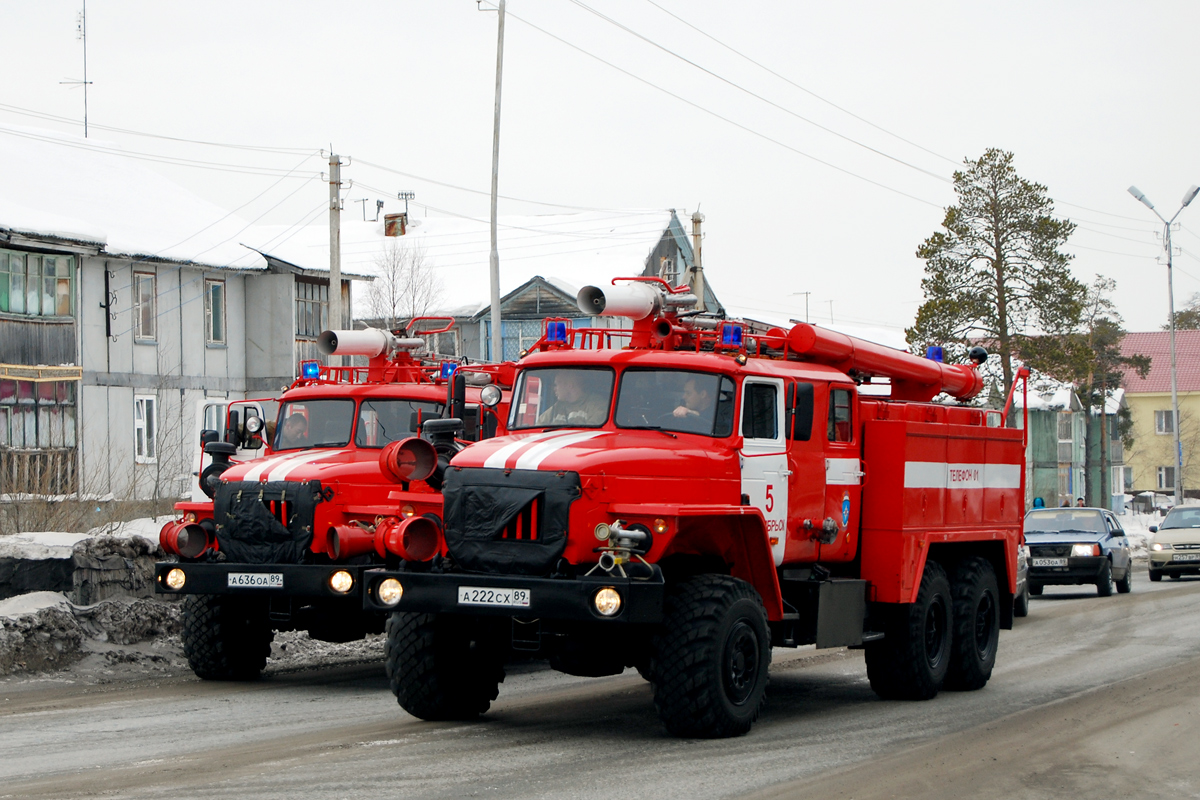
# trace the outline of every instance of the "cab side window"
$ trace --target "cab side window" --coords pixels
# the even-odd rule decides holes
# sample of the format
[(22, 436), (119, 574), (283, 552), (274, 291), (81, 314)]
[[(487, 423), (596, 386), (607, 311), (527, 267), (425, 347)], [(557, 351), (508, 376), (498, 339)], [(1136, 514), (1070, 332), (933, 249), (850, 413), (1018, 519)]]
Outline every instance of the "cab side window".
[(778, 438), (777, 419), (777, 393), (776, 386), (771, 384), (745, 383), (742, 434), (744, 438), (767, 439), (774, 439)]
[(831, 389), (830, 394), (827, 435), (829, 442), (850, 442), (852, 438), (852, 392), (847, 389)]
[(809, 441), (811, 437), (814, 408), (814, 387), (812, 383), (796, 382), (789, 385), (785, 418), (785, 425), (787, 429), (787, 438), (796, 441)]

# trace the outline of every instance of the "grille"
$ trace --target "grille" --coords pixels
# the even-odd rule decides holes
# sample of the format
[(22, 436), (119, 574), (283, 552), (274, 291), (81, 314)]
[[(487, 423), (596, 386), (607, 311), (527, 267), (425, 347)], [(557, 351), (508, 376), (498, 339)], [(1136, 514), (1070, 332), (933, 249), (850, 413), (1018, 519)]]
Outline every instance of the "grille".
[(1193, 543), (1191, 544), (1177, 544), (1173, 546), (1173, 549), (1178, 550), (1200, 550), (1200, 543)]
[(1031, 553), (1031, 557), (1035, 558), (1056, 557), (1066, 557), (1070, 555), (1071, 545), (1052, 545), (1030, 546)]
[(316, 505), (324, 499), (319, 481), (305, 482), (273, 482), (262, 484), (251, 482), (231, 482), (220, 485), (214, 500), (214, 513), (219, 549), (229, 561), (248, 563), (303, 563), (312, 540)]
[(544, 515), (544, 497), (538, 497), (522, 509), (503, 529), (497, 539), (507, 541), (514, 541), (537, 542), (540, 537), (540, 523)]

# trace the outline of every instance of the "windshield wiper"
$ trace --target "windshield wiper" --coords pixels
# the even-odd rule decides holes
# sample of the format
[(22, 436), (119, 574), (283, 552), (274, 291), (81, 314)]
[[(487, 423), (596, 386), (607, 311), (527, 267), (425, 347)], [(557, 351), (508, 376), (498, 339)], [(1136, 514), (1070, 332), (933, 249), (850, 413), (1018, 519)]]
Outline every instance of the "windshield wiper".
[(305, 446), (309, 448), (324, 448), (343, 447), (347, 443), (341, 442), (323, 442)]
[(679, 438), (676, 434), (666, 430), (659, 426), (638, 426), (634, 429), (643, 430), (650, 430), (657, 431), (677, 439)]

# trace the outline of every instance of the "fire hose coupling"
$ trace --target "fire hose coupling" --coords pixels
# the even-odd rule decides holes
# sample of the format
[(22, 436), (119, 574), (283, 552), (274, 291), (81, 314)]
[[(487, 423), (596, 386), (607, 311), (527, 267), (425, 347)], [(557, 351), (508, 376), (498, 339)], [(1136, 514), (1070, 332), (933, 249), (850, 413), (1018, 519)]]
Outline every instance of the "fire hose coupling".
[(823, 520), (820, 533), (816, 537), (819, 544), (831, 544), (837, 541), (839, 529), (837, 521), (830, 517), (828, 517)]
[[(593, 531), (597, 540), (608, 543), (596, 548), (592, 551), (600, 553), (597, 565), (587, 573), (589, 575), (598, 570), (610, 575), (615, 573), (628, 578), (623, 565), (637, 561), (649, 566), (642, 556), (649, 551), (653, 543), (653, 538), (649, 528), (640, 524), (629, 525), (625, 520), (618, 520), (611, 523), (599, 523)], [(655, 520), (657, 528), (660, 520)], [(665, 530), (665, 521), (661, 527)]]

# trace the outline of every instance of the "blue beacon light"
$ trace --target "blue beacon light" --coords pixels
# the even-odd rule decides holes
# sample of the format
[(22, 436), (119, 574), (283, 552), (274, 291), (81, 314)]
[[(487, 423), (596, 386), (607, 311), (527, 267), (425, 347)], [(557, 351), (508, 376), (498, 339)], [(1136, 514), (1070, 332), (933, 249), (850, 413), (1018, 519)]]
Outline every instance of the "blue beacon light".
[(444, 380), (448, 380), (453, 376), (459, 365), (452, 362), (443, 362), (441, 365), (440, 377)]
[(313, 360), (300, 362), (302, 378), (309, 380), (319, 379), (320, 375), (320, 365), (319, 361)]
[(741, 348), (743, 344), (743, 330), (740, 325), (724, 324), (721, 329), (721, 343), (723, 347)]
[(546, 338), (547, 342), (552, 342), (565, 343), (567, 340), (567, 327), (566, 322), (551, 322), (547, 323)]

